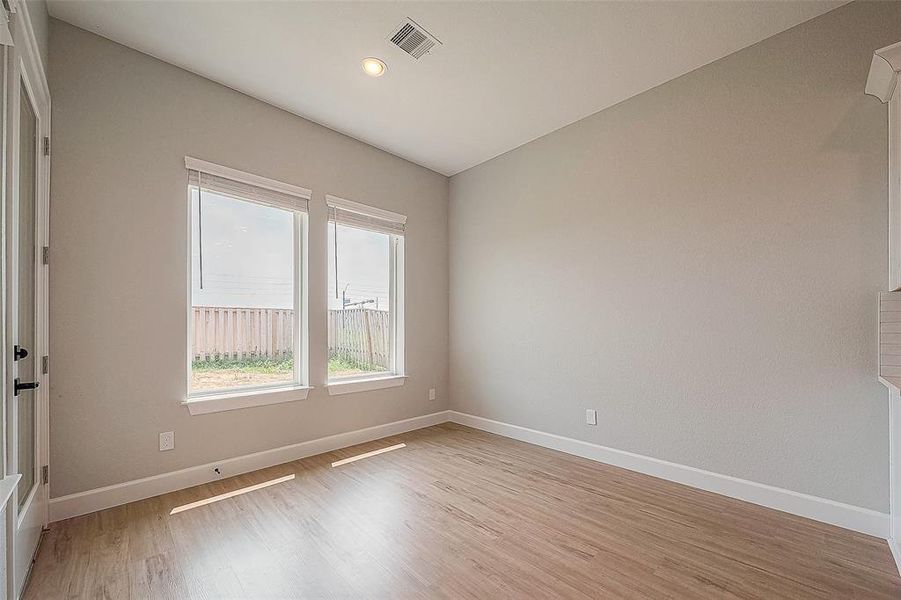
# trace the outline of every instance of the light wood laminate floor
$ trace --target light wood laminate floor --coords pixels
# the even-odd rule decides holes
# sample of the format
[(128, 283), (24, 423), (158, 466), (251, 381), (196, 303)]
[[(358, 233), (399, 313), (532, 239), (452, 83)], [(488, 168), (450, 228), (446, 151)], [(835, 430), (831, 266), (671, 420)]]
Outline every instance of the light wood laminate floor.
[[(123, 599), (388, 598), (766, 598), (901, 598), (901, 584), (885, 541), (613, 467), (455, 425), (446, 424), (294, 462), (53, 524), (42, 544), (26, 594), (29, 600), (65, 598)], [(174, 507), (293, 474), (294, 479), (170, 516)], [(331, 462), (399, 443), (406, 447), (333, 468)]]

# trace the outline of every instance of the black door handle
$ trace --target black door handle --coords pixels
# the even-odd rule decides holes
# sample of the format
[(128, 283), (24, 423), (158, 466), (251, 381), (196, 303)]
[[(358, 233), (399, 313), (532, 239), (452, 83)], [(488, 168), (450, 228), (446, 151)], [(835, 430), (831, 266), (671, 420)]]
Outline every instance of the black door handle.
[(17, 361), (21, 360), (27, 357), (29, 354), (28, 350), (18, 345), (14, 345), (14, 360)]
[(19, 378), (14, 378), (14, 396), (18, 396), (20, 391), (37, 389), (39, 387), (40, 383), (36, 381), (32, 382), (20, 383)]

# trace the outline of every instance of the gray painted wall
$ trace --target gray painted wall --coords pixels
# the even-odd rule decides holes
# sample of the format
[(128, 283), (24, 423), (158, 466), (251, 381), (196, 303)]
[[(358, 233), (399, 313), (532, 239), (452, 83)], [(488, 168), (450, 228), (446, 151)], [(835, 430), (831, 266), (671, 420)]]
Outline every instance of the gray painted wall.
[[(451, 406), (462, 411), (885, 512), (888, 508), (888, 393), (876, 380), (877, 292), (886, 286), (886, 109), (862, 92), (873, 50), (900, 39), (901, 3), (850, 4), (450, 178)], [(585, 408), (599, 409), (598, 427), (584, 425)]]
[[(51, 319), (51, 448), (53, 497), (423, 414), (446, 408), (448, 359), (447, 178), (187, 72), (51, 18), (50, 83), (53, 100)], [(186, 391), (186, 193), (185, 154), (313, 189), (309, 240), (311, 369), (313, 391), (306, 401), (192, 417), (179, 403)], [(326, 192), (408, 215), (406, 246), (406, 362), (409, 379), (402, 388), (331, 397), (326, 394)], [(175, 430), (176, 450), (159, 453), (158, 432)], [(427, 400), (430, 386), (438, 388), (438, 402)]]

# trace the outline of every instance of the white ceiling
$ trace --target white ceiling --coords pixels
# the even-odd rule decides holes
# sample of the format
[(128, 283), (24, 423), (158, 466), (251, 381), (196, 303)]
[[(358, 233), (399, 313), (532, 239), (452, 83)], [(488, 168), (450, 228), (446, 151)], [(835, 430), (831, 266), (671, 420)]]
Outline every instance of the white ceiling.
[[(48, 3), (53, 16), (186, 69), (447, 175), (455, 174), (552, 131), (844, 4), (845, 0), (668, 2), (261, 2), (58, 0)], [(418, 62), (387, 42), (388, 36), (408, 15), (444, 43)], [(360, 61), (370, 55), (385, 60), (389, 71), (378, 79), (362, 73)]]

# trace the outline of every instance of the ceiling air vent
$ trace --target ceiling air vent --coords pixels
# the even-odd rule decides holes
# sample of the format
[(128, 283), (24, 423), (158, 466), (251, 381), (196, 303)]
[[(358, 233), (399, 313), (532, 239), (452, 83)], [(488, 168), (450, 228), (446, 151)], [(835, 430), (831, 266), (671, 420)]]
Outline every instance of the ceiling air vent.
[(442, 43), (411, 19), (407, 18), (396, 28), (389, 39), (390, 43), (396, 46), (414, 58), (418, 60), (428, 53), (435, 46)]

